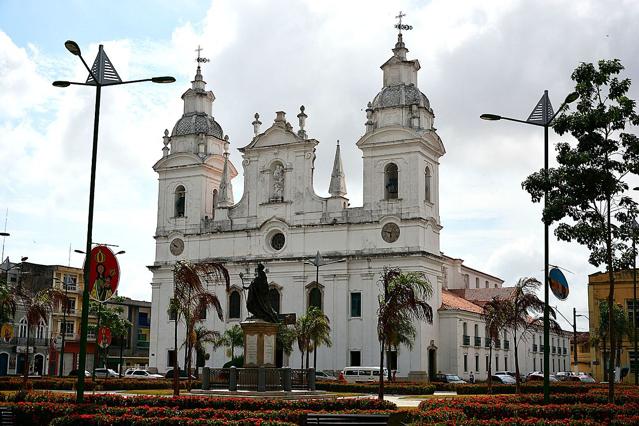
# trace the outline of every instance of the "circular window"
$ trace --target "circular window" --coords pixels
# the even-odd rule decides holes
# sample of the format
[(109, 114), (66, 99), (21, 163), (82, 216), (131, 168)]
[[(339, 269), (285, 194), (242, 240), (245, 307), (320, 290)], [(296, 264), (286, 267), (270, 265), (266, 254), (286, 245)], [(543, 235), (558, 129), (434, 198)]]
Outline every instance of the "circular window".
[(283, 233), (279, 232), (278, 232), (271, 237), (271, 246), (274, 250), (278, 250), (278, 251), (282, 249), (285, 243), (285, 237)]

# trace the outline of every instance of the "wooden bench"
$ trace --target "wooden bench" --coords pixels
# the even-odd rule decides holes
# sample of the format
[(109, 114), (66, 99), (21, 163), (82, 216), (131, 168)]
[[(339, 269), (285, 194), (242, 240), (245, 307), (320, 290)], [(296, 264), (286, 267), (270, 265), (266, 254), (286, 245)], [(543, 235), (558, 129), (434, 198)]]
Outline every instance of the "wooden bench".
[(2, 406), (4, 407), (0, 407), (0, 425), (3, 426), (16, 426), (14, 414), (11, 408), (10, 407)]
[(312, 413), (306, 415), (302, 421), (302, 425), (330, 425), (334, 426), (343, 425), (364, 425), (369, 426), (388, 425), (389, 414), (320, 414)]

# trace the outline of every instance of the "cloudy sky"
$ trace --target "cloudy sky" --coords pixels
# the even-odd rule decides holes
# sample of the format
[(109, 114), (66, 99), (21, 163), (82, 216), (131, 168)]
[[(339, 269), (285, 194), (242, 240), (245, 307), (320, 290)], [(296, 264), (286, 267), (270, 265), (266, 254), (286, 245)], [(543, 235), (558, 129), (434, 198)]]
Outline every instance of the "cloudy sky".
[[(213, 113), (236, 149), (250, 142), (254, 112), (268, 126), (278, 110), (287, 111), (292, 122), (302, 104), (306, 106), (308, 135), (319, 140), (314, 190), (327, 196), (335, 140), (341, 141), (351, 205), (361, 205), (362, 156), (355, 143), (364, 131), (365, 106), (381, 88), (381, 66), (390, 56), (396, 37), (394, 16), (402, 9), (407, 15), (404, 21), (415, 28), (404, 36), (410, 57), (421, 60), (419, 87), (429, 98), (436, 115), (436, 126), (448, 152), (440, 161), (442, 252), (463, 259), (470, 266), (504, 278), (511, 285), (521, 276), (543, 277), (543, 232), (539, 205), (533, 205), (519, 184), (531, 172), (543, 166), (543, 134), (539, 128), (504, 122), (481, 122), (479, 114), (489, 112), (525, 119), (546, 88), (556, 108), (572, 89), (570, 74), (579, 63), (619, 57), (635, 83), (631, 96), (639, 98), (639, 45), (636, 41), (639, 3), (633, 0), (536, 1), (514, 0), (353, 1), (161, 0), (94, 2), (71, 0), (51, 2), (3, 0), (0, 6), (0, 230), (8, 210), (5, 252), (14, 261), (24, 256), (37, 263), (82, 265), (82, 257), (68, 251), (85, 246), (94, 91), (87, 87), (53, 88), (53, 80), (86, 80), (86, 69), (63, 48), (65, 39), (77, 40), (90, 64), (102, 43), (123, 80), (170, 74), (178, 79), (173, 85), (143, 84), (104, 89), (102, 100), (94, 241), (115, 244), (123, 249), (121, 295), (150, 300), (150, 275), (145, 266), (153, 263), (158, 179), (151, 167), (161, 156), (163, 129), (171, 129), (183, 110), (180, 96), (189, 86), (195, 71), (195, 49), (199, 44), (211, 62), (203, 67), (204, 78), (216, 96)], [(551, 239), (551, 263), (565, 267), (572, 291), (567, 301), (550, 300), (568, 317), (574, 305), (581, 313), (587, 312), (587, 275), (596, 270), (587, 263), (587, 251), (577, 245), (557, 242)], [(242, 175), (233, 182), (236, 201), (242, 193)], [(230, 159), (241, 169), (240, 154), (234, 149)], [(561, 139), (551, 133), (552, 144)]]

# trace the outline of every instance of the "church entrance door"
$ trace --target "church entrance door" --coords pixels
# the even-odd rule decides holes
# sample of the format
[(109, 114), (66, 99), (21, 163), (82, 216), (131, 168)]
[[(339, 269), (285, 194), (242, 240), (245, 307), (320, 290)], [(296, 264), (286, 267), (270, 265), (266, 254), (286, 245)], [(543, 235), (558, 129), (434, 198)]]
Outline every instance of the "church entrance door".
[(428, 350), (428, 378), (430, 382), (435, 376), (437, 370), (436, 369), (436, 349), (433, 348)]

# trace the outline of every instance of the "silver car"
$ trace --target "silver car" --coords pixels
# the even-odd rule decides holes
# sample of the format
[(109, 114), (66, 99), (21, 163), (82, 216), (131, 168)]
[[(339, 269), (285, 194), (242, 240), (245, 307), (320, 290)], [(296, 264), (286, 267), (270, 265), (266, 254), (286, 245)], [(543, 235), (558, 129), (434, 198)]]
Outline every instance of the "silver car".
[(96, 368), (95, 371), (95, 376), (98, 377), (104, 378), (111, 377), (119, 377), (119, 374), (113, 370), (108, 368)]

